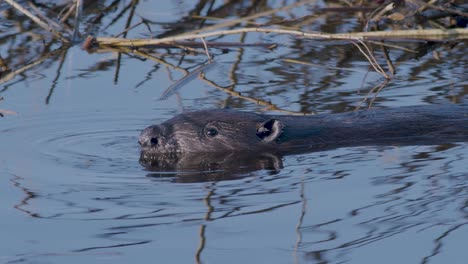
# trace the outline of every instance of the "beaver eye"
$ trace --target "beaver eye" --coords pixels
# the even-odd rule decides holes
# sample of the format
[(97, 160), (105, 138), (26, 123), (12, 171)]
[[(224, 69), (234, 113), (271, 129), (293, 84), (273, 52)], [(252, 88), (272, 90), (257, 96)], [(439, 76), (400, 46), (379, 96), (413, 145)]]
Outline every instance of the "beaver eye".
[(209, 136), (212, 137), (216, 136), (218, 133), (217, 129), (213, 128), (208, 128), (210, 129), (207, 129), (205, 133)]

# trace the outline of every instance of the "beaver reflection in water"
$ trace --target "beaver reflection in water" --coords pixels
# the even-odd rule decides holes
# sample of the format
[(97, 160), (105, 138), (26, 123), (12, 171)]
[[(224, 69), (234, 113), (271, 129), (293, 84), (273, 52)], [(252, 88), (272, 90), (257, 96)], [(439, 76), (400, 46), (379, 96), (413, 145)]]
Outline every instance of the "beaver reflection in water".
[(325, 114), (309, 116), (266, 115), (225, 109), (196, 111), (180, 114), (158, 125), (151, 126), (143, 130), (139, 138), (142, 154), (147, 155), (154, 155), (176, 153), (231, 153), (235, 152), (252, 153), (260, 153), (289, 154), (322, 150), (348, 146), (377, 145), (394, 145), (431, 144), (460, 141), (466, 141), (468, 137), (468, 105), (432, 105), (430, 106), (413, 106), (390, 109), (361, 111), (336, 114)]

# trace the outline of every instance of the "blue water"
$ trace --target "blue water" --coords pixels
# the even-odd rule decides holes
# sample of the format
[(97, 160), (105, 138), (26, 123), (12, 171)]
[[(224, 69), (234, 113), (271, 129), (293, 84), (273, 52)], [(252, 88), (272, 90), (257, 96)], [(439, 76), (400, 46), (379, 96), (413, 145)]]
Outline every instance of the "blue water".
[[(207, 78), (217, 84), (218, 89), (199, 78), (192, 79), (164, 100), (158, 100), (165, 90), (185, 75), (183, 71), (148, 60), (143, 61), (123, 54), (116, 79), (116, 53), (89, 53), (76, 46), (8, 81), (0, 84), (0, 108), (17, 112), (0, 119), (0, 213), (1, 217), (0, 263), (127, 263), (132, 262), (205, 263), (465, 263), (468, 258), (466, 247), (468, 232), (466, 203), (468, 195), (467, 142), (428, 146), (363, 146), (281, 157), (276, 167), (249, 171), (228, 180), (193, 182), (171, 174), (154, 177), (139, 164), (138, 134), (145, 126), (161, 122), (182, 111), (229, 107), (241, 110), (273, 113), (296, 112), (330, 113), (352, 110), (362, 101), (370, 90), (383, 82), (380, 74), (368, 72), (368, 64), (355, 48), (343, 44), (331, 45), (283, 36), (248, 34), (245, 42), (276, 42), (282, 44), (272, 51), (259, 47), (231, 48), (227, 54), (214, 50), (217, 65), (206, 73)], [(419, 60), (406, 60), (398, 64), (398, 74), (379, 94), (373, 105), (379, 108), (438, 103), (458, 103), (467, 99), (465, 42), (450, 49), (438, 49), (440, 60), (430, 53)], [(192, 4), (163, 1), (158, 7), (146, 0), (137, 7), (137, 14), (165, 22), (174, 22), (193, 8)], [(203, 55), (187, 55), (179, 66), (190, 70), (207, 60)], [(125, 22), (120, 20), (100, 34), (107, 36), (122, 31)], [(14, 51), (6, 45), (14, 43), (14, 39), (1, 44), (0, 55), (5, 58)], [(219, 88), (231, 86), (244, 97), (233, 96)], [(176, 66), (181, 55), (175, 53), (164, 58)], [(316, 66), (295, 64), (283, 59), (302, 59)], [(129, 35), (137, 37), (147, 32), (142, 27)], [(240, 36), (228, 36), (221, 41), (241, 41)], [(256, 103), (269, 101), (280, 110)], [(304, 9), (295, 9), (292, 14), (303, 15)], [(321, 22), (317, 22), (308, 29), (318, 30)], [(404, 52), (396, 50), (392, 54), (396, 59)], [(351, 30), (357, 23), (341, 27)], [(154, 30), (163, 32), (163, 27), (155, 25)], [(351, 14), (342, 21), (353, 21)], [(22, 65), (13, 59), (11, 65)], [(208, 178), (210, 172), (199, 172)], [(125, 5), (119, 4), (117, 10), (122, 10)], [(17, 36), (18, 42), (26, 33)]]

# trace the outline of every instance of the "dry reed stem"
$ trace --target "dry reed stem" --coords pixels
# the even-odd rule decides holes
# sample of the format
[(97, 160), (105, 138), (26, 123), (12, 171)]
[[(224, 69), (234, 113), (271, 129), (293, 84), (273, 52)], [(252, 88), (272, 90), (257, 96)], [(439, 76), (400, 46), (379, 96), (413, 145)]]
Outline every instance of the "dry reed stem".
[(269, 33), (284, 34), (297, 36), (305, 38), (318, 39), (343, 40), (355, 40), (380, 39), (384, 40), (389, 39), (410, 39), (431, 40), (468, 39), (468, 29), (462, 28), (458, 28), (445, 30), (437, 29), (381, 31), (367, 32), (341, 33), (336, 33), (332, 34), (315, 32), (306, 32), (295, 30), (291, 30), (268, 28), (242, 28), (240, 29), (226, 30), (201, 33), (180, 35), (158, 39), (130, 39), (99, 37), (95, 39), (98, 45), (115, 46), (126, 46), (137, 47), (151, 45), (155, 45), (163, 43), (169, 43), (177, 41), (225, 35), (229, 35), (252, 32)]
[(31, 19), (31, 20), (44, 29), (50, 32), (58, 38), (63, 42), (66, 43), (70, 43), (70, 40), (63, 36), (62, 34), (51, 27), (46, 23), (26, 9), (24, 9), (21, 5), (17, 3), (13, 0), (5, 0), (8, 4)]

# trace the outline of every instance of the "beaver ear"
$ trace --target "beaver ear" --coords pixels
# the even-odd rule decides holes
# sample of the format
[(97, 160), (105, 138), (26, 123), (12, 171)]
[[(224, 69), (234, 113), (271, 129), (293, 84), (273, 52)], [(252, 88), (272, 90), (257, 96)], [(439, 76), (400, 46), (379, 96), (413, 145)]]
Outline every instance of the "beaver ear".
[(261, 139), (267, 142), (271, 142), (277, 139), (282, 133), (283, 125), (279, 120), (273, 119), (269, 119), (260, 124), (261, 125), (257, 127), (257, 130), (256, 135)]

